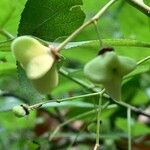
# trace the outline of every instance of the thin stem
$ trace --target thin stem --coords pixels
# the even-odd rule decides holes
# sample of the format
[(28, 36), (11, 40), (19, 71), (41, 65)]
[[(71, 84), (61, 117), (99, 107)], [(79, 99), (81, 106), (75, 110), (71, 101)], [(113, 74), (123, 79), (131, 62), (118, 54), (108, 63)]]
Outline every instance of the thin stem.
[(82, 80), (75, 77), (70, 76), (70, 73), (66, 70), (68, 69), (60, 68), (59, 73), (65, 77), (76, 83), (82, 87), (90, 91), (97, 92), (97, 90), (93, 90), (94, 88), (94, 87), (88, 84)]
[(99, 146), (100, 148), (99, 144), (95, 144), (94, 149), (95, 150), (99, 150)]
[(111, 5), (117, 1), (118, 0), (110, 0), (96, 15), (92, 18), (86, 22), (82, 25), (75, 31), (63, 42), (59, 45), (56, 49), (57, 52), (61, 50), (61, 49), (65, 47), (65, 44), (66, 46), (69, 41), (70, 41), (77, 35), (85, 28), (99, 19), (106, 11)]
[(112, 100), (114, 103), (119, 105), (119, 106), (127, 108), (127, 109), (130, 108), (131, 110), (132, 111), (138, 114), (141, 114), (150, 118), (150, 114), (148, 113), (147, 113), (141, 109), (139, 108), (137, 108), (124, 102), (120, 101)]
[(56, 51), (59, 51), (67, 45), (69, 41), (70, 41), (78, 34), (86, 27), (90, 24), (91, 24), (91, 21), (90, 20), (88, 21), (84, 24), (81, 26), (74, 32), (63, 42), (56, 48)]
[[(113, 46), (117, 46), (121, 47), (119, 46), (134, 47), (141, 47), (150, 48), (150, 43), (148, 42), (141, 41), (130, 39), (101, 39), (102, 44), (108, 46), (106, 45), (110, 46), (109, 45)], [(85, 44), (87, 44), (87, 45), (91, 43), (92, 45), (92, 43), (97, 44), (98, 41), (96, 40), (91, 40), (89, 41), (73, 42), (69, 42), (72, 43), (74, 43), (74, 45), (72, 45), (72, 46), (68, 48), (68, 46), (65, 46), (64, 49), (75, 48), (73, 47), (82, 46)], [(37, 37), (33, 36), (32, 37), (40, 41), (43, 45), (47, 46), (52, 45), (54, 44), (57, 48), (57, 45), (61, 44), (59, 43), (54, 43), (54, 42), (52, 43), (45, 41)], [(100, 34), (99, 32), (99, 36), (100, 38)], [(80, 43), (79, 45), (76, 44), (79, 43)], [(83, 42), (83, 44), (80, 44), (82, 43)]]
[[(47, 103), (54, 102), (61, 102), (69, 100), (73, 100), (84, 97), (88, 97), (96, 95), (99, 95), (99, 93), (97, 89), (85, 83), (77, 78), (71, 77), (67, 71), (61, 70), (61, 74), (65, 76), (67, 78), (78, 84), (83, 87), (92, 92), (95, 92), (93, 93), (87, 94), (73, 97), (67, 98), (56, 100), (51, 100), (40, 103), (30, 106), (29, 107), (29, 108), (34, 109), (41, 107), (42, 105)], [(150, 117), (150, 114), (148, 113), (147, 113), (141, 109), (139, 108), (137, 108), (133, 106), (121, 101), (117, 101), (112, 99), (110, 99), (109, 95), (105, 94), (102, 95), (108, 99), (108, 100), (112, 102), (112, 101), (116, 104), (122, 107), (129, 108), (131, 109), (131, 111), (135, 112), (135, 113), (144, 115), (145, 116)], [(100, 92), (102, 92), (101, 90)]]
[[(83, 113), (68, 120), (64, 122), (58, 126), (56, 128), (52, 133), (53, 134), (51, 134), (49, 139), (52, 140), (53, 138), (60, 129), (67, 124), (69, 124), (69, 123), (74, 121), (85, 117), (91, 115), (95, 113), (95, 109), (92, 110), (84, 113)], [(104, 109), (108, 107), (108, 109), (110, 109), (115, 107), (117, 106), (109, 105), (109, 102), (106, 102), (102, 107), (102, 109)]]
[(128, 107), (127, 112), (128, 126), (128, 150), (131, 150), (132, 148), (132, 144), (131, 131), (131, 109), (129, 108)]
[(96, 142), (94, 150), (99, 148), (100, 146), (99, 140), (100, 138), (100, 124), (101, 120), (100, 117), (102, 109), (102, 94), (100, 94), (99, 99), (99, 103), (97, 111), (98, 110), (97, 114), (98, 112), (97, 117), (97, 129), (96, 138)]
[(149, 60), (150, 60), (150, 56), (147, 57), (143, 59), (138, 62), (137, 61), (137, 65), (140, 65), (145, 62)]
[[(107, 98), (108, 98), (108, 100), (112, 102), (112, 101), (116, 104), (117, 104), (122, 107), (129, 108), (131, 109), (131, 111), (135, 112), (135, 113), (144, 115), (145, 116), (150, 117), (150, 114), (148, 113), (147, 113), (141, 109), (139, 108), (137, 108), (133, 106), (121, 101), (117, 101), (110, 98), (109, 95), (105, 94), (102, 95)], [(90, 90), (92, 92), (97, 92), (97, 89), (93, 88), (90, 86), (82, 82), (80, 82), (80, 80), (76, 78), (70, 76), (68, 72), (67, 74), (67, 71), (63, 72), (62, 70), (61, 73), (61, 74), (65, 76), (67, 78), (71, 80), (80, 85), (88, 90)]]
[(145, 14), (149, 17), (150, 17), (150, 7), (149, 6), (145, 4), (143, 0), (125, 0), (134, 7), (135, 7)]
[(55, 100), (51, 100), (39, 103), (29, 106), (29, 110), (31, 110), (36, 109), (40, 107), (44, 107), (44, 104), (53, 103), (51, 102), (56, 102), (60, 103), (66, 101), (75, 100), (81, 98), (89, 97), (98, 95), (104, 92), (104, 90), (101, 91), (96, 93), (94, 93), (86, 94), (72, 97), (60, 99)]
[(100, 46), (101, 48), (103, 45), (103, 43), (101, 39), (100, 33), (98, 28), (97, 21), (94, 21), (94, 24), (95, 28), (98, 38)]
[(0, 29), (0, 34), (7, 38), (8, 39), (13, 39), (14, 37), (14, 36), (10, 34), (10, 33), (3, 29)]

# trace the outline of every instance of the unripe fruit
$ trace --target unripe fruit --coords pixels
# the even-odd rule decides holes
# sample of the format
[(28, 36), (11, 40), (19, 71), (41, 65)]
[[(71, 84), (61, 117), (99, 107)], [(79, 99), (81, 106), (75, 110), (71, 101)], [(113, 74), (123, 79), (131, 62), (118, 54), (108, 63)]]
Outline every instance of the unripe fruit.
[(58, 82), (58, 75), (56, 66), (55, 62), (55, 58), (54, 54), (50, 48), (43, 45), (37, 40), (29, 36), (23, 36), (16, 38), (13, 42), (11, 48), (15, 57), (20, 63), (25, 70), (27, 76), (31, 81), (36, 89), (43, 94), (47, 94), (50, 93), (53, 88), (57, 86)]
[(112, 78), (113, 79), (109, 81), (104, 83), (103, 84), (106, 91), (111, 98), (115, 100), (121, 100), (121, 82), (122, 78), (118, 76), (115, 77), (114, 75)]
[(95, 83), (98, 84), (104, 83), (108, 81), (108, 80), (112, 80), (112, 76), (109, 75), (112, 74), (113, 70), (113, 66), (118, 64), (118, 58), (114, 52), (108, 52), (104, 54), (97, 57), (93, 59), (85, 65), (84, 69), (84, 73), (87, 77), (90, 80)]
[(42, 77), (45, 73), (47, 73), (50, 68), (51, 68), (53, 64), (55, 59), (52, 53), (49, 48), (41, 44), (40, 42), (33, 38), (29, 36), (22, 36), (17, 38), (12, 42), (11, 48), (17, 60), (21, 63), (22, 67), (26, 70), (27, 75), (29, 79), (34, 79)]
[(34, 80), (35, 79), (31, 80), (31, 81), (33, 85), (40, 93), (47, 94), (51, 92), (53, 88), (54, 89), (58, 84), (58, 72), (56, 66), (56, 64), (54, 64), (50, 70), (42, 77)]
[(136, 63), (134, 59), (123, 56), (117, 56), (119, 57), (120, 65), (120, 74), (123, 76), (129, 73), (135, 69), (136, 65)]
[(84, 73), (90, 81), (91, 80), (93, 83), (98, 84), (103, 84), (104, 88), (105, 88), (107, 93), (109, 94), (111, 98), (117, 100), (121, 100), (121, 83), (123, 76), (129, 73), (133, 70), (134, 70), (136, 66), (136, 62), (132, 59), (127, 57), (121, 56), (117, 56), (115, 52), (111, 51), (112, 52), (106, 52), (103, 54), (98, 56), (86, 64), (84, 68)]
[(15, 116), (20, 118), (25, 116), (26, 115), (27, 115), (25, 110), (22, 106), (18, 105), (19, 106), (14, 106), (12, 110)]

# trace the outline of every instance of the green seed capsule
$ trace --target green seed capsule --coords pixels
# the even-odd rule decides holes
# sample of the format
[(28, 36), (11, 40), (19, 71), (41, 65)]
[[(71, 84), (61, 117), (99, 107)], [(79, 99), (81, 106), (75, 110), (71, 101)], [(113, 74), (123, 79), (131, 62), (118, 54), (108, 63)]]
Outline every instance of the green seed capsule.
[(98, 56), (86, 64), (84, 68), (84, 73), (90, 81), (91, 81), (96, 84), (103, 84), (104, 88), (105, 88), (107, 93), (109, 94), (111, 98), (117, 100), (121, 100), (121, 83), (123, 76), (129, 73), (134, 70), (136, 66), (136, 62), (132, 59), (127, 57), (121, 56), (117, 56), (115, 52), (111, 51), (112, 52), (106, 52), (103, 54)]
[(84, 73), (87, 77), (88, 79), (97, 84), (99, 84), (107, 82), (108, 80), (112, 80), (112, 76), (110, 75), (114, 74), (113, 72), (114, 66), (117, 66), (118, 64), (118, 60), (119, 62), (118, 58), (114, 52), (108, 52), (101, 55), (100, 55), (93, 59), (85, 65), (84, 69)]
[(21, 106), (20, 105), (18, 106), (14, 106), (12, 110), (15, 116), (20, 118), (25, 116), (26, 114), (26, 113), (25, 109)]
[(136, 65), (136, 61), (134, 59), (123, 56), (117, 56), (119, 57), (120, 67), (120, 75), (122, 76), (126, 75), (135, 69), (137, 64)]
[(103, 85), (106, 91), (111, 98), (115, 100), (121, 100), (121, 82), (122, 78), (118, 76), (115, 77), (114, 75), (112, 78), (113, 79), (107, 82), (103, 83)]

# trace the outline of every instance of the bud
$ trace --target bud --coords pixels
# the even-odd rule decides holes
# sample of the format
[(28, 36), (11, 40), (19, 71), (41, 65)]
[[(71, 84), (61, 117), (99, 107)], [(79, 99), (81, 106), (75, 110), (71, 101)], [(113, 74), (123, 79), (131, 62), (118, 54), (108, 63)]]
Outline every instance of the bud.
[(15, 116), (20, 118), (25, 116), (26, 115), (27, 115), (26, 111), (23, 106), (19, 105), (18, 106), (14, 106), (12, 110), (15, 115)]

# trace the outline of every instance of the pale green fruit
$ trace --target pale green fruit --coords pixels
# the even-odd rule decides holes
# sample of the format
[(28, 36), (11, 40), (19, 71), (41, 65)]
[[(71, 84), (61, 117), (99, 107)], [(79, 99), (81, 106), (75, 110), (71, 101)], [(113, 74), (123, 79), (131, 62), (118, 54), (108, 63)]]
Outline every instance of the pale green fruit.
[(108, 80), (112, 80), (112, 76), (110, 75), (114, 74), (114, 70), (117, 65), (118, 65), (118, 60), (119, 62), (117, 55), (113, 52), (108, 52), (101, 55), (100, 55), (93, 59), (85, 65), (84, 69), (84, 73), (87, 77), (88, 79), (97, 84), (99, 84), (107, 82)]
[(32, 80), (33, 79), (37, 79), (43, 77), (43, 75), (45, 75), (51, 68), (54, 62), (54, 61), (51, 60), (53, 59), (50, 59), (49, 55), (45, 54), (45, 55), (38, 56), (32, 59), (31, 60), (28, 64), (26, 68), (25, 68), (27, 75), (28, 78)]
[(33, 38), (29, 36), (21, 36), (23, 37), (19, 37), (14, 40), (11, 47), (14, 54), (16, 58), (20, 63), (25, 70), (27, 76), (32, 83), (33, 85), (40, 93), (45, 94), (49, 94), (52, 90), (54, 88), (58, 85), (58, 74), (56, 65), (55, 61), (55, 57), (50, 48), (46, 47), (40, 43), (40, 42)]
[(115, 100), (121, 100), (121, 82), (122, 78), (119, 76), (114, 76), (111, 78), (113, 79), (107, 82), (103, 83), (105, 89), (108, 94), (108, 96), (109, 94), (111, 98)]
[(112, 52), (106, 52), (103, 54), (98, 56), (86, 64), (84, 68), (84, 73), (90, 81), (91, 80), (93, 83), (98, 84), (103, 84), (104, 88), (105, 88), (107, 93), (109, 94), (111, 98), (117, 100), (121, 100), (121, 83), (123, 76), (129, 73), (134, 70), (136, 66), (136, 62), (132, 59), (127, 57), (121, 56), (117, 56), (116, 53), (111, 51)]
[(22, 106), (18, 105), (19, 106), (14, 106), (12, 110), (15, 115), (15, 116), (20, 118), (25, 116), (26, 114), (26, 112)]
[(40, 93), (47, 94), (51, 92), (58, 84), (58, 72), (56, 66), (56, 64), (54, 64), (50, 70), (43, 76), (40, 78), (31, 80), (31, 81), (33, 85)]
[(118, 55), (120, 64), (120, 68), (119, 71), (120, 69), (120, 74), (123, 76), (129, 73), (135, 69), (137, 65), (135, 60), (131, 58), (123, 56), (119, 56)]
[(27, 75), (29, 79), (36, 79), (42, 77), (45, 73), (49, 72), (48, 71), (52, 66), (55, 60), (55, 59), (52, 53), (49, 48), (43, 45), (37, 40), (29, 36), (23, 36), (16, 38), (13, 42), (11, 46), (13, 53), (16, 58), (20, 63), (25, 70), (26, 70)]

